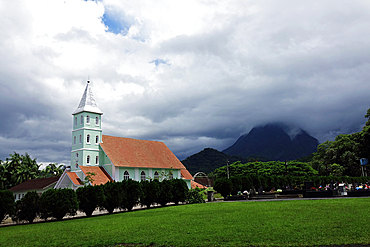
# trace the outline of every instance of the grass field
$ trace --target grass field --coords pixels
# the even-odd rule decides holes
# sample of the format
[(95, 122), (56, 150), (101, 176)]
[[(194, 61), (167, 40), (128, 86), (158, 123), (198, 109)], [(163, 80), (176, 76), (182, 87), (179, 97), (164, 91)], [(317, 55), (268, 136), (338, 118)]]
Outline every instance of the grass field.
[(311, 200), (277, 201), (256, 202), (252, 201), (236, 202), (227, 202), (200, 204), (184, 205), (122, 213), (95, 217), (27, 225), (20, 225), (0, 228), (0, 246), (108, 246), (120, 243), (135, 243), (143, 245), (166, 246), (249, 246), (304, 246), (327, 245), (362, 244), (370, 244), (370, 235), (368, 229), (370, 221), (370, 198), (353, 198), (349, 199)]

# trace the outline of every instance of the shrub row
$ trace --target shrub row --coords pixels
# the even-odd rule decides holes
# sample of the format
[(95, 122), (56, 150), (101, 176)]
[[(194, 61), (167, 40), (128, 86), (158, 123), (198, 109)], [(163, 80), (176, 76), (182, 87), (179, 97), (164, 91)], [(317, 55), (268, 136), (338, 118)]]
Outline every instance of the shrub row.
[(103, 185), (93, 186), (90, 185), (79, 188), (75, 191), (71, 189), (51, 189), (45, 192), (40, 196), (34, 191), (28, 193), (20, 200), (14, 203), (14, 198), (12, 192), (8, 191), (0, 191), (0, 216), (2, 221), (9, 214), (14, 221), (27, 221), (31, 223), (38, 216), (42, 219), (46, 220), (50, 217), (60, 220), (67, 215), (73, 216), (79, 210), (85, 213), (88, 217), (92, 215), (93, 211), (97, 208), (101, 210), (106, 209), (110, 214), (116, 209), (121, 209), (131, 211), (135, 205), (139, 204), (148, 208), (155, 203), (165, 206), (168, 203), (172, 202), (176, 204), (180, 202), (197, 203), (204, 201), (198, 191), (188, 190), (185, 180), (180, 179), (164, 180), (161, 182), (157, 180), (143, 181), (139, 182), (130, 179), (119, 182), (109, 182)]
[(271, 176), (252, 174), (241, 176), (233, 176), (229, 179), (224, 177), (216, 179), (214, 185), (214, 189), (218, 192), (224, 197), (225, 197), (231, 194), (236, 195), (240, 191), (250, 190), (252, 188), (260, 188), (261, 186), (266, 190), (270, 190), (274, 188), (283, 188), (287, 187), (291, 188), (300, 187), (306, 181), (313, 181), (317, 189), (320, 185), (324, 186), (332, 182), (359, 183), (365, 183), (370, 179), (367, 177), (353, 177), (343, 176), (339, 177), (331, 176), (320, 176), (316, 175), (312, 176)]

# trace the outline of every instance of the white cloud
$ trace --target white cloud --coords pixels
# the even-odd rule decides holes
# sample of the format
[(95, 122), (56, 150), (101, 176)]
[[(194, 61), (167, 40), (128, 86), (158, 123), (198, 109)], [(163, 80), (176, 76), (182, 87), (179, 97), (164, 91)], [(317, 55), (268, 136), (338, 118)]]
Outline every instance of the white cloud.
[[(240, 2), (228, 1), (120, 1), (114, 0), (92, 1), (18, 1), (0, 4), (0, 114), (7, 117), (0, 123), (0, 136), (5, 147), (0, 153), (1, 160), (14, 150), (32, 151), (39, 161), (65, 162), (69, 157), (71, 114), (76, 108), (84, 89), (86, 79), (91, 78), (97, 103), (103, 111), (103, 132), (107, 134), (164, 141), (181, 159), (206, 147), (226, 148), (242, 134), (248, 132), (253, 126), (273, 121), (293, 123), (306, 130), (321, 141), (332, 138), (337, 134), (358, 131), (365, 120), (363, 116), (370, 105), (368, 75), (370, 60), (370, 36), (367, 31), (370, 27), (369, 4), (361, 2), (316, 1), (312, 2), (296, 1), (244, 1)], [(55, 156), (51, 154), (51, 146), (55, 151)]]

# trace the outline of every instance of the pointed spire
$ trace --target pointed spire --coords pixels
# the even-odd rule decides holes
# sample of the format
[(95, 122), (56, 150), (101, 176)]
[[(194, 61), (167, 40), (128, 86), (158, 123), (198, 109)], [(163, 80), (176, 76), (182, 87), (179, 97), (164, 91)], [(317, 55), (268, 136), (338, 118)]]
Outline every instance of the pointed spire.
[(103, 113), (98, 107), (95, 101), (90, 84), (90, 81), (87, 81), (87, 84), (85, 90), (78, 107), (72, 114), (73, 115), (77, 114), (78, 113), (86, 111), (86, 112), (90, 112), (99, 114), (103, 114)]

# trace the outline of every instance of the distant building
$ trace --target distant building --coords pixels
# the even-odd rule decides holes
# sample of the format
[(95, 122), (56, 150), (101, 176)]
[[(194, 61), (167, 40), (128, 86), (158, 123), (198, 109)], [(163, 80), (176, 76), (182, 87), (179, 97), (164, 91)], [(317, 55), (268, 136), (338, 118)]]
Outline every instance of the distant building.
[(30, 191), (35, 191), (40, 195), (47, 190), (53, 188), (56, 184), (60, 177), (56, 176), (57, 177), (42, 178), (29, 180), (15, 186), (8, 190), (12, 191), (16, 201), (24, 197), (25, 194)]
[(89, 81), (88, 81), (81, 100), (76, 110), (72, 113), (73, 117), (72, 143), (71, 160), (70, 166), (64, 172), (56, 184), (54, 188), (69, 188), (76, 189), (87, 184), (95, 185), (104, 184), (109, 181), (119, 181), (131, 179), (138, 181), (149, 179), (178, 178), (184, 179), (190, 189), (193, 178), (184, 166), (163, 142), (127, 138), (102, 135), (102, 123), (101, 119), (103, 112), (98, 108), (93, 95)]

